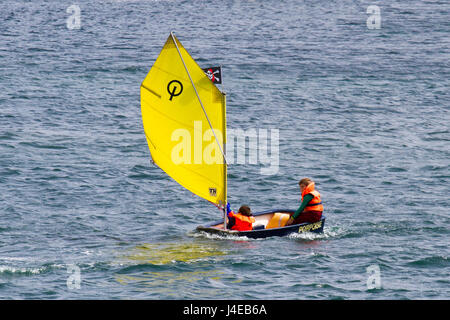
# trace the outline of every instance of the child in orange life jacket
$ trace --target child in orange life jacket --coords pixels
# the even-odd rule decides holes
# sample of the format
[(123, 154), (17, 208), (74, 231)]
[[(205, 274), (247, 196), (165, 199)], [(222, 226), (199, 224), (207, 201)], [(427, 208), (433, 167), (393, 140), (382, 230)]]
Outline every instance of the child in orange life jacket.
[(300, 206), (287, 222), (286, 225), (294, 224), (298, 224), (308, 222), (313, 223), (318, 221), (322, 218), (323, 207), (319, 192), (315, 190), (315, 182), (308, 178), (305, 178), (300, 180), (299, 184), (302, 195), (302, 201)]
[(228, 219), (227, 228), (232, 230), (245, 231), (249, 231), (253, 229), (252, 225), (255, 221), (255, 219), (251, 213), (251, 210), (248, 206), (244, 205), (239, 208), (238, 213), (233, 212), (230, 207), (229, 202), (227, 205), (227, 215)]

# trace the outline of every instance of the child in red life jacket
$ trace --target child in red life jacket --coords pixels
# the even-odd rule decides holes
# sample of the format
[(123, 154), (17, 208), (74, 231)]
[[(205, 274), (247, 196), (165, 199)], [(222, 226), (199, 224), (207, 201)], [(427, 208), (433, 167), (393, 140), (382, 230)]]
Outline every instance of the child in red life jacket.
[(245, 231), (249, 231), (253, 229), (252, 224), (256, 221), (252, 214), (250, 208), (246, 205), (241, 206), (238, 211), (238, 213), (233, 212), (230, 207), (229, 202), (227, 205), (227, 215), (228, 219), (227, 228), (232, 230)]

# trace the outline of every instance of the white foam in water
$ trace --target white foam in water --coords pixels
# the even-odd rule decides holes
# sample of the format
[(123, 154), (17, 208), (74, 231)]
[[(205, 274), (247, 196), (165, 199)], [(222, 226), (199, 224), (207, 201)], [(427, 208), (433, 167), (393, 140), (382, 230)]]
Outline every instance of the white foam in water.
[[(311, 240), (316, 240), (333, 238), (340, 235), (343, 232), (339, 232), (339, 230), (332, 230), (324, 226), (324, 232), (322, 233), (305, 232), (301, 233), (291, 233), (286, 237), (292, 239)], [(210, 239), (227, 240), (244, 241), (263, 240), (277, 238), (277, 237), (258, 238), (258, 239), (249, 238), (245, 236), (227, 235), (212, 234), (207, 232), (199, 231), (201, 232), (192, 232), (188, 234), (195, 237), (204, 237)]]
[(0, 266), (0, 274), (3, 273), (23, 274), (39, 274), (45, 270), (46, 269), (42, 267), (40, 268), (18, 268), (7, 266)]
[(212, 234), (207, 232), (201, 231), (197, 232), (193, 232), (189, 234), (195, 237), (202, 237), (210, 239), (223, 240), (230, 240), (241, 241), (258, 240), (256, 239), (252, 239), (245, 236), (228, 235)]
[(293, 233), (288, 236), (288, 237), (292, 239), (313, 240), (317, 240), (333, 238), (339, 235), (341, 233), (337, 231), (332, 231), (332, 230), (326, 227), (324, 227), (323, 233), (303, 232), (305, 233)]

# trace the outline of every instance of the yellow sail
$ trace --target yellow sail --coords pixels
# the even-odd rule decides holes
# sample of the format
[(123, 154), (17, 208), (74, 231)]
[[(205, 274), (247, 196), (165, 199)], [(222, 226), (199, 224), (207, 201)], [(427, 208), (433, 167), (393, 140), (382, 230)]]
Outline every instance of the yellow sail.
[(225, 95), (215, 86), (171, 32), (159, 56), (141, 85), (141, 108), (144, 128), (148, 144), (153, 161), (157, 165), (177, 182), (193, 193), (219, 206), (226, 204), (226, 162), (225, 158), (226, 118), (226, 106)]

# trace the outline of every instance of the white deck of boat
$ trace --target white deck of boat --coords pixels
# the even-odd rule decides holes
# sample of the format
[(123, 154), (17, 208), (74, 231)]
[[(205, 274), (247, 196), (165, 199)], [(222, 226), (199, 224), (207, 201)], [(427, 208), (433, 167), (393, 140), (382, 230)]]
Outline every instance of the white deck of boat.
[[(257, 216), (254, 217), (256, 221), (253, 223), (253, 227), (260, 225), (264, 225), (264, 227), (265, 229), (267, 225), (272, 217), (275, 213), (269, 213), (265, 214)], [(222, 229), (223, 229), (223, 223), (220, 224), (212, 226), (213, 228)]]

